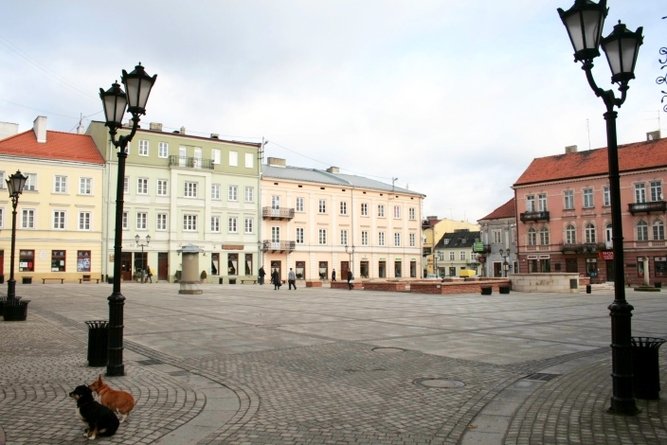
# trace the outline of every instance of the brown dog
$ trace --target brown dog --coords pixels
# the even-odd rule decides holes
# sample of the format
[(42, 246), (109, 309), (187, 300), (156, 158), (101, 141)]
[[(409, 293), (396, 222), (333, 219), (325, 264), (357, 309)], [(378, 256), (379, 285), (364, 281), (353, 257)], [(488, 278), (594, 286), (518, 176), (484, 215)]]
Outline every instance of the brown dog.
[(133, 397), (129, 392), (120, 390), (114, 390), (102, 380), (102, 375), (100, 374), (96, 380), (88, 386), (99, 395), (100, 403), (108, 408), (117, 414), (121, 423), (125, 421), (130, 412), (135, 407), (135, 401)]

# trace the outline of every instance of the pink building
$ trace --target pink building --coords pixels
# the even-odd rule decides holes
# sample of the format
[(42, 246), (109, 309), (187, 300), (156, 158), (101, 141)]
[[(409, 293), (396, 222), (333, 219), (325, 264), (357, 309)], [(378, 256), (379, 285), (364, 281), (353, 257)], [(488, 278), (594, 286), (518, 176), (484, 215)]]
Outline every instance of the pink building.
[[(579, 152), (573, 147), (567, 147), (564, 154), (534, 159), (514, 185), (517, 216), (517, 235), (518, 267), (520, 273), (545, 272), (577, 272), (591, 277), (592, 282), (613, 281), (614, 276), (607, 148)], [(665, 243), (665, 223), (667, 206), (662, 192), (667, 174), (667, 138), (661, 139), (658, 131), (647, 134), (647, 141), (619, 146), (620, 179), (623, 229), (624, 271), (625, 281), (630, 284), (643, 284), (647, 272), (651, 282), (667, 281), (667, 247)]]

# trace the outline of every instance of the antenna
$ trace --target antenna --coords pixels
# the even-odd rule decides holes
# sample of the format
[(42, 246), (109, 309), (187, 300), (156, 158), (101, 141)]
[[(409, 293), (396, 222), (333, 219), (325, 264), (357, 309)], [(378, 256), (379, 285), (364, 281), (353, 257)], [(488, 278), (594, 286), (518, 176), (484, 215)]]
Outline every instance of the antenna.
[(83, 119), (83, 115), (84, 114), (80, 113), (80, 117), (78, 125), (76, 131), (77, 134), (83, 134), (83, 125), (82, 121)]
[(395, 191), (395, 182), (399, 179), (396, 177), (392, 177), (392, 192)]
[(587, 117), (586, 122), (587, 126), (588, 144), (588, 149), (591, 150), (590, 130), (590, 121)]

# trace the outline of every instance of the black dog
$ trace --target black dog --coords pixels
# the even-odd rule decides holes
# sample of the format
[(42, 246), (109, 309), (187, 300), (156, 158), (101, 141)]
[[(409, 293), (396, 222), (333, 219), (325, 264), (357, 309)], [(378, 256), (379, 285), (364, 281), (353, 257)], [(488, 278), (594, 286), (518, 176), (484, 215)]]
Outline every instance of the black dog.
[(78, 413), (82, 421), (89, 426), (84, 432), (84, 436), (94, 440), (98, 436), (111, 436), (115, 433), (119, 426), (119, 421), (116, 415), (110, 409), (105, 407), (96, 401), (94, 399), (92, 391), (88, 386), (82, 385), (77, 387), (68, 395), (76, 400)]

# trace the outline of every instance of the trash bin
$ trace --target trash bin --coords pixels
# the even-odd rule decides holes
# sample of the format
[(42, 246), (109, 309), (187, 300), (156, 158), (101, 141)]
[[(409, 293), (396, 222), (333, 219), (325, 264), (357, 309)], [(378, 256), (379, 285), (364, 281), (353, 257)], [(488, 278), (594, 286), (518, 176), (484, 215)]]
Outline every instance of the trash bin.
[(659, 347), (667, 341), (663, 338), (649, 337), (632, 337), (631, 342), (633, 373), (633, 380), (634, 394), (636, 398), (641, 399), (655, 400), (659, 399), (660, 386), (659, 361)]
[(592, 288), (590, 284), (587, 284), (586, 287), (586, 292), (587, 294), (591, 294), (591, 292)]
[(485, 287), (481, 287), (481, 294), (484, 295), (491, 295), (492, 293), (492, 287), (488, 286), (483, 286)]
[(21, 299), (21, 297), (17, 297), (13, 299), (5, 299), (4, 301), (2, 313), (5, 321), (25, 321), (27, 318), (27, 307), (30, 300)]
[(88, 335), (88, 350), (87, 359), (90, 367), (107, 366), (108, 331), (108, 321), (104, 320), (93, 320), (84, 322), (89, 326)]

